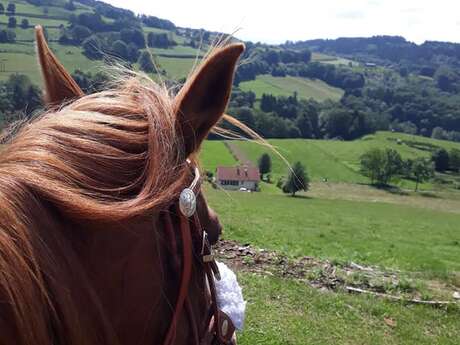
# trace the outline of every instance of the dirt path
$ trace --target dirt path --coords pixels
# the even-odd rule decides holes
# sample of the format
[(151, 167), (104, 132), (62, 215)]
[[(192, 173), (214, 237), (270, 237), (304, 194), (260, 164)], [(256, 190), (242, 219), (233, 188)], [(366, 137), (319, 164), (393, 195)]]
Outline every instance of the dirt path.
[(245, 164), (250, 166), (254, 166), (254, 164), (246, 155), (234, 142), (230, 141), (225, 141), (224, 144), (229, 150), (230, 152), (237, 161), (241, 164)]

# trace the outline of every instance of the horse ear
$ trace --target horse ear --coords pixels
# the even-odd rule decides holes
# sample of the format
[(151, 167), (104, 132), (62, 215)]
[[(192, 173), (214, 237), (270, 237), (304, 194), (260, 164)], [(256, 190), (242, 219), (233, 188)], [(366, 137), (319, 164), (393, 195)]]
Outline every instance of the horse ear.
[(43, 30), (41, 26), (36, 26), (35, 31), (37, 49), (38, 59), (45, 86), (44, 100), (48, 105), (59, 104), (66, 100), (83, 96), (85, 94), (58, 60), (49, 47), (46, 40)]
[(235, 69), (239, 57), (244, 50), (244, 44), (234, 44), (219, 49), (210, 56), (205, 61), (194, 75), (190, 78), (179, 92), (175, 99), (176, 113), (178, 124), (182, 132), (185, 148), (185, 154), (188, 156), (199, 148), (200, 144), (207, 136), (211, 129), (219, 120), (223, 114), (227, 105), (231, 91)]

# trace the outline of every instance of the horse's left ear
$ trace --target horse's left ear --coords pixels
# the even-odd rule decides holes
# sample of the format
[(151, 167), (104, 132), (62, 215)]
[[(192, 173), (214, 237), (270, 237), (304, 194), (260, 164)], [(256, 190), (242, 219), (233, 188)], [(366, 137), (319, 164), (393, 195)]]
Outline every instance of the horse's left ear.
[(185, 154), (188, 156), (197, 150), (202, 142), (207, 136), (211, 129), (219, 120), (222, 116), (227, 105), (231, 91), (235, 69), (239, 57), (244, 50), (244, 44), (233, 44), (215, 51), (209, 58), (208, 57), (196, 73), (186, 83), (176, 97), (175, 102), (176, 112), (178, 124), (182, 132), (185, 148)]
[(64, 101), (69, 99), (78, 98), (84, 95), (83, 91), (81, 89), (64, 67), (58, 60), (49, 47), (46, 40), (43, 30), (41, 26), (37, 26), (35, 29), (36, 42), (38, 59), (43, 78), (44, 78), (45, 89), (44, 100), (49, 105), (56, 105), (60, 104)]

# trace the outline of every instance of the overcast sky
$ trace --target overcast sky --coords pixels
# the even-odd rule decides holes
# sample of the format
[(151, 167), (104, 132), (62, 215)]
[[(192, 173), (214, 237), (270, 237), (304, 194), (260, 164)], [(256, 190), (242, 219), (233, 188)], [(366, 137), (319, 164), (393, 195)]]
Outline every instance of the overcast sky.
[(235, 36), (244, 40), (280, 43), (289, 40), (302, 40), (318, 38), (359, 37), (377, 35), (400, 35), (413, 42), (420, 43), (429, 40), (460, 42), (460, 0), (299, 0), (279, 0), (275, 1), (243, 0), (188, 0), (184, 1), (168, 0), (104, 0), (116, 6), (130, 9), (137, 13), (152, 15), (170, 20), (180, 27), (203, 28), (213, 31), (232, 32), (239, 29)]

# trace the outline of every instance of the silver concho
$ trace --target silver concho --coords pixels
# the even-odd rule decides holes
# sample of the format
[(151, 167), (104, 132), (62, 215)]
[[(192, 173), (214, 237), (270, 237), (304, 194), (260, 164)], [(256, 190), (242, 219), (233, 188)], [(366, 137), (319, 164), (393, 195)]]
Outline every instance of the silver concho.
[(184, 216), (189, 217), (190, 217), (195, 213), (196, 209), (196, 197), (192, 189), (188, 188), (185, 188), (181, 193), (179, 199), (179, 206), (180, 210)]

